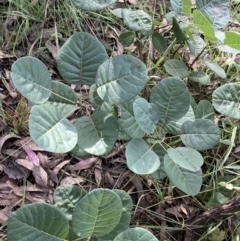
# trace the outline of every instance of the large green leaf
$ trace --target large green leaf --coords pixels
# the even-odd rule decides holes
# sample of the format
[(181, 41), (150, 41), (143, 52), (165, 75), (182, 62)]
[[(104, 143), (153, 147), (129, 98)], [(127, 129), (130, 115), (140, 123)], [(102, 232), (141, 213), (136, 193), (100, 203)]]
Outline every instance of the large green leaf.
[(74, 122), (74, 124), (76, 127), (79, 138), (78, 139), (78, 146), (88, 153), (95, 155), (102, 155), (107, 153), (111, 151), (118, 136), (118, 127), (114, 117), (110, 115), (106, 112), (101, 110), (97, 110), (90, 116), (85, 116), (81, 117)]
[(179, 189), (188, 194), (193, 196), (198, 194), (201, 188), (202, 182), (202, 173), (201, 169), (195, 172), (190, 171), (183, 168), (178, 165), (170, 158), (168, 154), (166, 154), (164, 158), (164, 162), (165, 170), (169, 178), (174, 185)]
[(138, 227), (136, 228), (130, 228), (123, 232), (118, 235), (113, 241), (158, 241), (158, 240), (152, 233), (145, 229)]
[(217, 64), (211, 61), (207, 60), (204, 61), (204, 62), (208, 68), (209, 68), (213, 71), (220, 77), (224, 79), (226, 78), (226, 74), (223, 68), (222, 68)]
[(193, 109), (190, 105), (187, 113), (181, 118), (177, 120), (169, 121), (165, 127), (166, 132), (167, 132), (174, 135), (180, 135), (181, 133), (181, 127), (184, 122), (189, 121), (194, 121), (195, 119), (195, 117)]
[(211, 41), (216, 41), (217, 39), (215, 35), (214, 30), (212, 24), (206, 16), (200, 11), (196, 9), (193, 13), (193, 22), (204, 34), (205, 38)]
[(196, 111), (196, 119), (208, 119), (213, 121), (214, 119), (215, 114), (214, 111), (212, 104), (207, 100), (201, 100), (198, 104)]
[(63, 153), (71, 151), (75, 146), (77, 142), (78, 137), (77, 135), (77, 131), (74, 125), (67, 119), (62, 115), (61, 111), (50, 104), (46, 103), (41, 105), (36, 105), (32, 107), (29, 118), (29, 129), (30, 135), (33, 141), (40, 147), (50, 152)]
[(93, 0), (89, 1), (83, 0), (71, 0), (76, 7), (86, 11), (98, 11), (104, 9), (113, 4), (118, 1), (116, 0)]
[(148, 103), (144, 98), (138, 98), (134, 101), (133, 106), (134, 115), (138, 124), (142, 130), (148, 133), (153, 133), (159, 120), (159, 114), (158, 109), (156, 105), (152, 103)]
[(150, 16), (145, 12), (141, 10), (135, 10), (127, 9), (123, 9), (122, 14), (124, 21), (128, 27), (132, 30), (137, 31), (148, 31), (152, 29), (152, 20)]
[(166, 61), (165, 60), (164, 66), (169, 75), (175, 76), (180, 78), (184, 78), (188, 76), (188, 70), (186, 65), (183, 61), (175, 59), (170, 59)]
[[(83, 83), (89, 85), (94, 84), (98, 67), (107, 59), (107, 54), (105, 49), (101, 42), (91, 35), (85, 32), (77, 32), (72, 35), (64, 44), (60, 49), (58, 53), (57, 59), (57, 63), (58, 69), (63, 79), (69, 83)], [(87, 0), (82, 2), (88, 2)]]
[(122, 202), (123, 212), (120, 220), (116, 227), (109, 233), (101, 238), (104, 240), (112, 240), (120, 233), (124, 231), (128, 228), (131, 221), (131, 213), (133, 206), (132, 199), (129, 194), (122, 190), (114, 189), (113, 191), (119, 196)]
[(229, 46), (235, 49), (240, 50), (240, 34), (236, 32), (234, 32), (226, 31), (225, 34), (224, 44)]
[(58, 111), (63, 113), (61, 114), (66, 117), (72, 115), (76, 106), (75, 106), (77, 102), (78, 97), (77, 96), (73, 89), (72, 89), (68, 86), (60, 82), (56, 81), (52, 81), (51, 83), (51, 87), (52, 91), (50, 98), (49, 97), (48, 101), (50, 104), (60, 110)]
[(101, 99), (111, 104), (121, 104), (132, 99), (139, 94), (144, 87), (146, 83), (147, 77), (147, 73), (146, 66), (138, 59), (132, 56), (128, 55), (119, 55), (121, 56), (116, 56), (109, 59), (102, 64), (99, 68), (97, 72), (97, 85), (98, 86), (97, 92)]
[(240, 85), (236, 83), (230, 83), (222, 86), (218, 88), (214, 91), (212, 96), (213, 104), (214, 108), (220, 113), (229, 117), (237, 119), (240, 119), (239, 98), (240, 100)]
[(28, 57), (23, 57), (14, 62), (11, 68), (11, 77), (14, 85), (22, 95), (32, 102), (36, 104), (41, 104), (47, 101), (51, 94), (51, 78), (47, 68), (41, 61), (33, 57), (27, 56)]
[(152, 43), (154, 48), (159, 52), (164, 52), (167, 48), (167, 42), (165, 38), (159, 33), (158, 32), (154, 32), (152, 36)]
[(210, 76), (205, 73), (202, 71), (194, 71), (196, 72), (192, 72), (189, 76), (189, 80), (194, 81), (192, 82), (196, 82), (203, 85), (209, 85), (210, 83)]
[(194, 121), (188, 121), (184, 123), (183, 122), (182, 128), (181, 141), (187, 146), (199, 151), (203, 150), (207, 150), (212, 148), (217, 145), (220, 139), (220, 131), (218, 127), (211, 121), (207, 119), (198, 119)]
[(67, 235), (69, 230), (69, 226), (68, 221), (65, 215), (59, 210), (55, 207), (51, 205), (43, 203), (36, 203), (34, 204), (26, 205), (20, 208), (16, 211), (11, 214), (8, 220), (8, 226), (7, 231), (8, 241), (31, 241), (35, 240), (54, 241), (59, 241), (63, 240)]
[(54, 200), (57, 206), (66, 216), (71, 222), (72, 218), (73, 211), (76, 205), (86, 194), (86, 192), (82, 189), (77, 186), (71, 185), (61, 185), (55, 189), (54, 196)]
[(121, 105), (119, 105), (120, 111), (121, 109), (121, 114), (117, 121), (117, 123), (119, 126), (121, 132), (125, 133), (126, 136), (130, 138), (139, 138), (143, 137), (145, 133), (140, 127), (135, 118), (133, 108), (133, 104), (136, 99), (141, 98), (138, 96), (133, 99)]
[(230, 4), (230, 0), (197, 0), (196, 3), (196, 7), (206, 16), (212, 21), (214, 28), (218, 29), (221, 28), (225, 27), (228, 23), (230, 19), (230, 13), (229, 8)]
[(100, 237), (105, 235), (112, 231), (116, 226), (119, 222), (122, 215), (122, 204), (121, 200), (117, 194), (113, 191), (106, 189), (99, 188), (92, 191), (82, 198), (75, 207), (72, 218), (73, 224), (73, 228), (76, 233), (81, 233), (81, 239), (86, 238), (91, 236), (96, 237)]
[(194, 172), (198, 171), (203, 164), (203, 158), (201, 154), (197, 151), (191, 148), (187, 147), (179, 147), (175, 148), (169, 148), (167, 151), (168, 157), (179, 166), (190, 171)]
[(158, 108), (160, 115), (160, 120), (161, 120), (166, 123), (172, 120), (177, 120), (184, 116), (187, 112), (189, 110), (190, 100), (190, 95), (187, 87), (184, 82), (180, 79), (176, 77), (171, 77), (161, 80), (161, 82), (157, 84), (152, 91), (150, 98), (150, 102), (156, 104)]
[(126, 153), (127, 165), (130, 170), (138, 174), (145, 175), (150, 174), (154, 172), (158, 169), (160, 165), (160, 161), (159, 158), (156, 153), (151, 150), (148, 145), (143, 139), (137, 138), (136, 139), (132, 139), (128, 144), (126, 148)]
[(201, 57), (204, 56), (205, 52), (204, 50), (206, 46), (206, 43), (204, 41), (199, 35), (193, 34), (193, 39), (188, 41), (188, 46), (191, 54), (195, 56), (196, 57), (200, 55)]

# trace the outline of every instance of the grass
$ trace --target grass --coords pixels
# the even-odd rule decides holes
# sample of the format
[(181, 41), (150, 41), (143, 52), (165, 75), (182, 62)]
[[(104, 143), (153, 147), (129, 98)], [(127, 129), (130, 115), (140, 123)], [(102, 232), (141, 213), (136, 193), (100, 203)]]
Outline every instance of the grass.
[[(119, 24), (119, 20), (107, 10), (99, 13), (88, 13), (76, 9), (70, 0), (61, 0), (57, 1), (51, 0), (36, 1), (28, 0), (24, 1), (14, 0), (0, 7), (0, 29), (3, 37), (0, 37), (0, 43), (2, 50), (12, 54), (17, 58), (29, 54), (41, 58), (45, 63), (49, 63), (41, 54), (50, 55), (46, 42), (50, 41), (59, 49), (69, 36), (78, 31), (86, 31), (97, 37), (106, 47), (109, 55), (115, 55), (117, 50), (116, 39), (125, 28)], [(238, 156), (233, 163), (228, 163), (234, 149), (239, 143), (239, 133), (238, 129), (239, 122), (217, 116), (218, 120), (222, 126), (222, 143), (216, 149), (205, 152), (204, 178), (202, 190), (197, 197), (192, 198), (178, 191), (166, 180), (162, 181), (141, 177), (141, 182), (147, 194), (136, 202), (132, 223), (133, 226), (137, 225), (152, 229), (159, 239), (160, 230), (166, 230), (166, 237), (173, 241), (170, 231), (185, 229), (184, 221), (188, 219), (188, 206), (197, 208), (200, 212), (221, 203), (222, 199), (216, 196), (226, 192), (232, 197), (237, 194), (236, 190), (227, 190), (219, 185), (219, 181), (225, 180), (237, 186), (239, 182), (238, 170), (229, 168), (230, 164), (238, 164)], [(7, 105), (5, 100), (1, 101), (0, 116), (11, 129), (7, 129), (23, 136), (28, 136), (27, 123), (29, 110), (25, 98), (20, 98), (18, 103)], [(234, 217), (231, 217), (209, 224), (208, 229), (198, 240), (217, 240), (215, 236), (222, 235), (221, 231), (229, 236), (226, 240), (237, 240), (237, 231), (240, 218), (239, 214)], [(186, 55), (175, 52), (178, 47), (185, 48), (174, 43), (172, 36), (167, 33), (167, 37), (173, 42), (164, 53), (154, 60), (147, 59), (146, 64), (152, 76), (167, 75), (163, 67), (163, 62), (174, 55), (174, 58), (185, 59)], [(159, 4), (155, 1), (140, 1), (135, 7), (144, 10), (154, 17), (159, 22), (168, 10), (166, 0)], [(227, 82), (239, 82), (239, 65), (234, 63), (229, 64), (225, 61), (229, 56), (210, 49), (210, 53), (214, 60), (223, 59), (222, 65), (225, 69), (228, 76)], [(206, 97), (210, 99), (210, 95), (215, 88), (201, 87), (191, 84), (190, 91), (195, 95), (197, 102)], [(87, 175), (83, 186), (99, 186), (93, 179), (94, 172), (93, 168)], [(233, 4), (232, 18), (239, 23), (239, 4)], [(177, 146), (180, 138), (176, 137), (166, 138), (167, 146)], [(168, 210), (175, 206), (180, 208), (171, 215), (162, 214), (160, 209)], [(123, 182), (122, 188), (131, 188), (131, 179)], [(146, 36), (144, 40), (145, 52), (149, 51), (148, 45), (149, 40)], [(141, 207), (140, 201), (148, 199), (148, 207)], [(123, 52), (130, 53), (138, 57), (137, 52), (129, 49)], [(150, 79), (148, 84), (153, 87), (158, 80)], [(220, 81), (216, 79), (214, 85), (222, 85)], [(135, 199), (140, 191), (132, 192)], [(78, 174), (67, 173), (67, 175), (78, 176)], [(55, 70), (54, 64), (50, 63), (50, 67)], [(10, 59), (9, 69), (14, 61)], [(50, 34), (46, 34), (46, 29), (50, 29)], [(65, 170), (61, 175), (66, 175)], [(56, 73), (53, 77), (59, 77)]]

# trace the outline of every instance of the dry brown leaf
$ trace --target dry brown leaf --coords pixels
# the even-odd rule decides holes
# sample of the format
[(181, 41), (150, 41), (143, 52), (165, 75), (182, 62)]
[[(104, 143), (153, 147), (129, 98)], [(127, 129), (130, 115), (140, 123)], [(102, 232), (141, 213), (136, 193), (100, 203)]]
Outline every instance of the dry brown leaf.
[(20, 165), (26, 167), (27, 169), (32, 171), (33, 175), (35, 178), (36, 183), (41, 186), (46, 187), (48, 186), (48, 176), (46, 172), (41, 166), (37, 166), (35, 165), (30, 161), (26, 159), (17, 159), (16, 162)]
[(80, 183), (84, 182), (84, 179), (80, 177), (74, 178), (71, 176), (67, 176), (69, 177), (66, 177), (62, 179), (60, 184), (63, 185), (68, 184), (72, 185), (76, 184), (80, 184)]
[(9, 161), (5, 164), (4, 169), (4, 173), (6, 173), (8, 177), (14, 180), (18, 179), (18, 180), (23, 178), (27, 178), (29, 173), (28, 174), (28, 170), (27, 170), (23, 167), (21, 167), (18, 165), (13, 161)]
[(8, 218), (8, 216), (9, 216), (11, 212), (11, 208), (7, 206), (5, 208), (0, 210), (0, 224), (2, 224), (6, 222)]
[(7, 135), (6, 135), (2, 137), (1, 136), (0, 143), (0, 153), (2, 153), (2, 149), (4, 144), (8, 139), (15, 138), (19, 138), (21, 137), (13, 134), (9, 134)]
[(95, 180), (98, 186), (99, 186), (102, 180), (102, 163), (101, 159), (98, 159), (98, 160), (95, 166), (94, 171)]
[(96, 157), (90, 157), (92, 158), (82, 159), (77, 163), (78, 164), (70, 165), (66, 168), (71, 171), (80, 171), (82, 170), (91, 168), (98, 160), (100, 158)]
[(56, 59), (57, 58), (58, 50), (56, 46), (52, 43), (51, 43), (49, 40), (46, 44), (47, 47), (49, 52), (51, 53), (54, 59)]
[(67, 161), (64, 161), (60, 163), (55, 167), (54, 166), (53, 172), (57, 175), (60, 170), (71, 161), (69, 160), (65, 160)]
[(19, 147), (24, 145), (28, 145), (31, 150), (36, 151), (45, 151), (45, 150), (39, 147), (32, 141), (30, 137), (27, 137), (23, 138), (24, 139), (14, 141), (13, 144)]
[(15, 56), (2, 52), (0, 49), (0, 59), (9, 58), (11, 58)]

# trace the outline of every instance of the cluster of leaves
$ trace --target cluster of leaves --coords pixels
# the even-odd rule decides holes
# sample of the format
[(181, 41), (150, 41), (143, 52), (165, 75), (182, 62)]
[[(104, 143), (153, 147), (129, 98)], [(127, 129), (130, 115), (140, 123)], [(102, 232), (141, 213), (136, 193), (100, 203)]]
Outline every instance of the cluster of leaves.
[[(57, 81), (52, 81), (46, 66), (36, 58), (30, 57), (22, 57), (12, 65), (11, 76), (16, 87), (28, 100), (34, 103), (29, 118), (29, 129), (32, 140), (39, 146), (50, 152), (70, 152), (78, 156), (83, 157), (91, 154), (99, 156), (111, 152), (117, 139), (129, 141), (126, 150), (127, 165), (129, 169), (138, 174), (147, 175), (160, 179), (168, 176), (174, 185), (184, 192), (190, 195), (196, 195), (200, 190), (202, 183), (202, 173), (203, 157), (199, 151), (211, 149), (219, 143), (221, 133), (217, 125), (213, 122), (214, 114), (214, 108), (220, 113), (233, 118), (240, 119), (239, 103), (240, 89), (239, 85), (235, 83), (226, 84), (216, 89), (212, 95), (213, 105), (208, 100), (203, 100), (196, 104), (182, 78), (186, 77), (201, 84), (208, 84), (211, 77), (202, 71), (189, 72), (184, 62), (176, 59), (167, 60), (164, 64), (166, 71), (173, 76), (161, 80), (151, 91), (149, 101), (140, 96), (147, 82), (147, 70), (145, 64), (140, 60), (130, 55), (121, 55), (108, 58), (105, 48), (98, 40), (88, 33), (82, 32), (73, 34), (59, 50), (57, 58), (57, 66), (60, 74), (67, 83), (74, 84), (85, 84), (91, 86), (90, 90), (89, 99), (95, 110), (93, 114), (82, 116), (73, 123), (67, 119), (75, 112), (77, 101), (77, 95), (69, 86)], [(204, 53), (205, 43), (199, 33), (203, 33), (206, 40), (216, 44), (222, 50), (228, 49), (238, 51), (240, 35), (232, 32), (221, 33), (226, 37), (224, 41), (217, 37), (221, 35), (216, 28), (221, 28), (227, 24), (224, 18), (217, 15), (218, 1), (209, 4), (205, 1), (197, 1), (197, 8), (193, 12), (193, 23), (179, 25), (180, 18), (189, 19), (183, 14), (191, 14), (191, 6), (190, 1), (181, 1), (182, 5), (175, 1), (170, 1), (175, 11), (168, 14), (172, 16), (173, 30), (178, 41), (185, 41), (194, 55), (199, 57)], [(140, 10), (122, 9), (121, 14), (128, 27), (143, 34), (153, 30), (151, 17)], [(79, 8), (87, 10), (99, 10), (116, 1), (105, 1), (105, 5), (93, 0), (90, 4), (85, 1), (73, 1)], [(179, 135), (184, 146), (170, 147), (163, 141), (167, 133), (174, 135)], [(221, 67), (214, 63), (205, 61), (206, 65), (222, 77), (226, 74)], [(229, 1), (220, 6), (228, 13)], [(157, 38), (152, 35), (153, 43)], [(196, 29), (193, 35), (192, 29)]]
[(88, 193), (76, 186), (68, 185), (62, 185), (55, 190), (54, 199), (57, 207), (43, 203), (37, 203), (25, 206), (12, 213), (8, 220), (8, 241), (14, 241), (47, 240), (86, 240), (117, 241), (124, 240), (135, 241), (137, 240), (142, 241), (146, 240), (157, 241), (153, 234), (142, 228), (129, 228), (131, 217), (131, 213), (133, 206), (131, 197), (126, 192), (122, 190), (96, 189)]

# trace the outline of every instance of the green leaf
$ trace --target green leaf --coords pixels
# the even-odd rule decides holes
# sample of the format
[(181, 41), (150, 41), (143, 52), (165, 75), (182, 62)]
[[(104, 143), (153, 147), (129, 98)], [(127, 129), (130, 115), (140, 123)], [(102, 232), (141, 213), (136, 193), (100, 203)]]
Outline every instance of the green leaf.
[(194, 82), (196, 82), (203, 85), (209, 85), (211, 83), (210, 80), (210, 76), (205, 73), (202, 71), (198, 71), (190, 73), (189, 78), (188, 76), (189, 80), (190, 80)]
[(141, 61), (134, 57), (129, 55), (119, 55), (121, 56), (116, 56), (109, 59), (102, 64), (99, 68), (97, 72), (97, 85), (98, 86), (97, 92), (101, 99), (111, 104), (121, 104), (132, 99), (139, 94), (144, 87), (146, 83), (147, 77), (147, 72), (146, 67)]
[(205, 55), (205, 51), (204, 50), (206, 46), (206, 43), (204, 41), (199, 35), (193, 34), (192, 37), (193, 35), (193, 40), (189, 40), (188, 42), (188, 46), (191, 54), (195, 56), (195, 57), (200, 56), (198, 57), (203, 57)]
[(35, 204), (26, 205), (20, 208), (11, 214), (8, 220), (7, 236), (9, 241), (20, 241), (18, 240), (25, 241), (40, 240), (49, 241), (60, 241), (64, 239), (67, 235), (69, 230), (69, 226), (68, 221), (64, 214), (55, 207), (51, 205), (43, 203), (33, 203)]
[(167, 151), (168, 157), (175, 163), (179, 166), (187, 170), (194, 172), (198, 171), (203, 164), (203, 158), (201, 154), (197, 151), (191, 148), (187, 147), (178, 147), (176, 148), (169, 148)]
[(164, 66), (168, 74), (181, 78), (184, 78), (188, 76), (189, 75), (188, 70), (186, 65), (183, 61), (175, 59), (170, 59), (166, 61), (165, 60)]
[(138, 98), (134, 101), (133, 106), (134, 115), (138, 124), (143, 131), (149, 133), (153, 133), (159, 120), (159, 114), (158, 109), (156, 105), (152, 103), (148, 103), (144, 98)]
[(240, 34), (236, 32), (234, 32), (226, 31), (225, 34), (224, 44), (229, 46), (235, 49), (240, 50)]
[(152, 91), (150, 98), (150, 102), (156, 104), (158, 108), (160, 115), (160, 120), (165, 121), (163, 122), (167, 123), (172, 120), (177, 120), (184, 116), (187, 112), (189, 110), (190, 100), (190, 95), (187, 87), (184, 82), (180, 79), (176, 77), (170, 77), (162, 80), (161, 81), (158, 85), (156, 85)]
[(48, 103), (40, 105), (36, 105), (32, 107), (29, 118), (29, 129), (30, 135), (33, 141), (40, 147), (50, 152), (63, 153), (71, 151), (75, 146), (77, 142), (78, 137), (77, 136), (77, 131), (75, 127), (69, 120), (65, 118), (59, 110)]
[(36, 104), (42, 104), (47, 101), (51, 94), (50, 89), (51, 91), (51, 78), (47, 68), (41, 61), (33, 57), (27, 56), (28, 57), (23, 57), (14, 62), (11, 68), (11, 77), (14, 85), (20, 93), (30, 101)]
[(201, 100), (198, 104), (196, 111), (196, 119), (208, 119), (213, 121), (214, 119), (215, 114), (214, 111), (212, 104), (207, 100)]
[(185, 15), (189, 16), (187, 15), (191, 15), (191, 8), (192, 4), (191, 0), (182, 0), (182, 11)]
[(218, 88), (214, 91), (212, 96), (214, 108), (220, 113), (229, 117), (236, 119), (240, 119), (239, 98), (240, 100), (240, 85), (236, 83), (230, 83), (222, 86)]
[(164, 52), (167, 48), (167, 42), (165, 38), (159, 33), (158, 32), (154, 32), (152, 36), (152, 42), (153, 46), (157, 51), (161, 53), (162, 52)]
[(218, 127), (211, 121), (206, 119), (198, 119), (194, 121), (189, 121), (185, 122), (182, 126), (182, 130), (181, 139), (183, 143), (187, 146), (199, 151), (203, 150), (207, 150), (212, 148), (218, 144), (220, 139), (220, 131)]
[(178, 42), (183, 42), (187, 41), (188, 38), (187, 37), (183, 31), (182, 30), (175, 17), (172, 18), (173, 30), (174, 34)]
[(216, 74), (220, 77), (224, 79), (226, 78), (226, 74), (223, 68), (222, 68), (217, 64), (213, 62), (205, 60), (204, 62), (208, 68), (215, 72), (215, 74)]
[(81, 239), (91, 237), (91, 236), (96, 237), (100, 237), (105, 235), (112, 231), (116, 226), (119, 222), (122, 215), (122, 204), (121, 200), (117, 194), (113, 191), (106, 189), (99, 188), (92, 191), (82, 198), (75, 207), (73, 214), (73, 228), (76, 233), (81, 233)]
[(133, 204), (131, 196), (124, 191), (122, 190), (116, 189), (112, 190), (119, 196), (122, 202), (123, 212), (120, 220), (116, 227), (109, 233), (101, 238), (104, 240), (112, 240), (120, 233), (124, 231), (128, 228), (131, 221), (131, 213), (133, 206)]
[(178, 165), (170, 158), (168, 154), (166, 154), (164, 158), (164, 164), (166, 172), (168, 176), (171, 181), (176, 187), (189, 195), (193, 196), (198, 194), (201, 188), (202, 182), (202, 173), (201, 169), (195, 172), (190, 171), (183, 168)]
[(56, 81), (52, 81), (51, 84), (52, 93), (50, 97), (47, 102), (49, 103), (56, 108), (61, 112), (63, 116), (67, 117), (71, 116), (74, 112), (78, 98), (76, 94), (73, 89), (72, 89), (68, 86), (60, 82)]
[(129, 31), (127, 32), (121, 33), (118, 38), (119, 42), (124, 46), (122, 47), (129, 47), (134, 41), (135, 36), (134, 32)]
[(121, 114), (119, 118), (117, 119), (117, 123), (121, 132), (122, 132), (126, 135), (124, 138), (124, 135), (122, 136), (123, 138), (129, 140), (125, 137), (133, 138), (139, 138), (143, 137), (145, 133), (140, 127), (138, 124), (134, 115), (133, 106), (134, 101), (139, 98), (141, 98), (138, 96), (133, 99), (121, 105), (119, 105), (120, 111), (121, 109)]
[(223, 28), (227, 25), (230, 20), (230, 8), (229, 10), (230, 5), (230, 1), (228, 0), (197, 0), (196, 3), (196, 7), (206, 16), (210, 19), (212, 23), (214, 28), (219, 29), (219, 28)]
[(186, 15), (190, 15), (191, 13), (191, 0), (170, 0), (171, 5), (174, 11), (178, 14), (182, 13)]
[[(58, 53), (57, 60), (57, 65), (59, 72), (65, 81), (69, 83), (83, 83), (89, 85), (94, 84), (98, 67), (107, 59), (107, 54), (105, 49), (101, 42), (91, 35), (85, 32), (77, 32), (72, 35), (64, 44), (60, 49)], [(82, 1), (85, 2), (89, 1)]]
[(181, 133), (181, 127), (184, 122), (189, 121), (194, 121), (195, 119), (195, 117), (193, 109), (190, 105), (188, 111), (184, 116), (177, 120), (169, 121), (165, 127), (166, 132), (175, 135), (180, 135)]
[(200, 11), (196, 9), (193, 13), (193, 23), (203, 32), (206, 39), (212, 41), (216, 41), (217, 39), (215, 35), (214, 30), (212, 24), (204, 14)]
[(145, 175), (150, 174), (154, 172), (158, 169), (160, 165), (160, 161), (157, 155), (150, 149), (148, 145), (143, 139), (138, 138), (136, 139), (132, 139), (128, 144), (126, 148), (126, 153), (127, 165), (129, 169), (135, 173), (142, 175)]
[(90, 116), (85, 116), (81, 117), (74, 122), (74, 124), (76, 127), (79, 138), (78, 139), (78, 144), (82, 149), (88, 153), (99, 156), (99, 155), (103, 155), (110, 152), (112, 149), (118, 136), (118, 127), (115, 118), (111, 116), (106, 112), (101, 110), (97, 110)]
[(72, 217), (73, 211), (76, 205), (87, 193), (82, 189), (76, 186), (72, 185), (61, 185), (55, 189), (54, 196), (54, 200), (57, 206), (65, 215), (70, 222), (72, 219)]
[(124, 21), (128, 27), (129, 28), (132, 30), (137, 31), (148, 31), (152, 29), (152, 19), (148, 14), (141, 10), (137, 10), (123, 9), (122, 14)]
[(71, 0), (76, 7), (83, 10), (88, 11), (99, 11), (106, 8), (111, 5), (118, 1), (116, 0), (103, 0), (105, 1), (93, 0), (89, 1), (83, 0)]
[(130, 228), (123, 232), (118, 235), (113, 241), (147, 241), (158, 241), (158, 240), (152, 233), (145, 229), (138, 227), (136, 228)]

